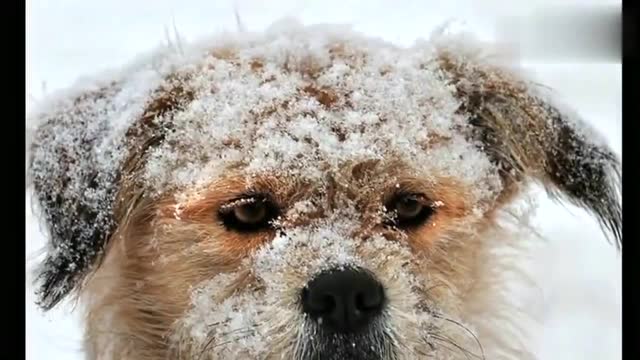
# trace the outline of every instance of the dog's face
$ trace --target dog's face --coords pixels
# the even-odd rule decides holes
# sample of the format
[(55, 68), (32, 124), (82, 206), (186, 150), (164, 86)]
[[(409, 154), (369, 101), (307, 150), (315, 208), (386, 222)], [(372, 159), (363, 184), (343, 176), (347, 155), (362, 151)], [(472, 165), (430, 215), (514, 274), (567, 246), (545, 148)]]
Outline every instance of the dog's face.
[[(493, 328), (507, 306), (498, 286), (500, 273), (511, 265), (490, 250), (519, 240), (503, 223), (505, 211), (528, 180), (539, 181), (550, 191), (589, 209), (620, 242), (621, 218), (617, 189), (618, 161), (610, 150), (510, 71), (441, 42), (402, 49), (343, 31), (297, 28), (298, 33), (278, 30), (208, 48), (180, 61), (162, 60), (180, 66), (156, 68), (160, 80), (150, 80), (141, 68), (46, 112), (33, 144), (32, 179), (52, 235), (52, 249), (42, 271), (42, 305), (49, 309), (74, 288), (84, 295), (89, 311), (87, 335), (89, 352), (96, 358), (175, 359), (263, 358), (268, 359), (358, 359), (473, 358), (517, 351), (494, 334), (504, 331)], [(482, 346), (492, 339), (502, 348), (493, 351)]]
[(190, 358), (196, 353), (205, 352), (212, 358), (324, 358), (385, 359), (426, 356), (442, 346), (460, 346), (472, 353), (481, 351), (463, 325), (458, 324), (463, 299), (477, 280), (479, 253), (490, 229), (485, 214), (473, 212), (478, 207), (468, 186), (454, 180), (398, 167), (397, 160), (385, 160), (344, 165), (340, 173), (326, 173), (328, 180), (320, 183), (278, 174), (240, 175), (215, 179), (201, 193), (185, 195), (187, 200), (176, 202), (174, 196), (149, 208), (153, 213), (137, 217), (131, 225), (136, 234), (126, 246), (129, 259), (117, 265), (139, 278), (141, 287), (131, 294), (129, 287), (119, 298), (128, 297), (132, 307), (147, 311), (151, 302), (155, 311), (148, 319), (163, 320), (163, 330), (176, 329), (170, 337), (176, 356)]

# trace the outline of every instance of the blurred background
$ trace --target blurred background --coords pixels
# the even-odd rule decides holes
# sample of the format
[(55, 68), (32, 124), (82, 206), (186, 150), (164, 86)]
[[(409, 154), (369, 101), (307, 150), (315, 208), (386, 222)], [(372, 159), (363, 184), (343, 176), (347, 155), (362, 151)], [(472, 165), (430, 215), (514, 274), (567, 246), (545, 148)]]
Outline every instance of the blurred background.
[[(502, 0), (421, 0), (338, 0), (309, 1), (293, 0), (153, 0), (83, 0), (31, 0), (26, 2), (27, 62), (25, 99), (27, 111), (49, 92), (72, 85), (77, 78), (126, 63), (139, 53), (176, 38), (176, 28), (183, 43), (222, 30), (237, 30), (235, 12), (239, 13), (243, 27), (250, 31), (259, 31), (282, 17), (294, 17), (306, 24), (334, 22), (350, 24), (357, 30), (403, 45), (409, 45), (417, 38), (426, 38), (438, 26), (452, 19), (455, 25), (473, 31), (483, 39), (499, 41), (545, 84), (553, 88), (588, 121), (605, 136), (616, 151), (621, 153), (621, 71), (617, 15), (621, 13), (620, 0), (599, 0), (506, 2)], [(621, 258), (601, 234), (598, 226), (583, 210), (553, 203), (538, 189), (532, 188), (540, 200), (535, 221), (546, 239), (534, 248), (531, 260), (533, 275), (538, 283), (538, 290), (522, 294), (523, 300), (543, 325), (530, 340), (541, 360), (616, 360), (621, 358)], [(27, 192), (25, 196), (26, 208), (26, 350), (27, 360), (81, 360), (81, 322), (73, 304), (66, 304), (51, 313), (43, 314), (33, 305), (33, 290), (30, 286), (32, 268), (42, 256), (42, 248), (46, 239), (31, 212), (31, 200)]]

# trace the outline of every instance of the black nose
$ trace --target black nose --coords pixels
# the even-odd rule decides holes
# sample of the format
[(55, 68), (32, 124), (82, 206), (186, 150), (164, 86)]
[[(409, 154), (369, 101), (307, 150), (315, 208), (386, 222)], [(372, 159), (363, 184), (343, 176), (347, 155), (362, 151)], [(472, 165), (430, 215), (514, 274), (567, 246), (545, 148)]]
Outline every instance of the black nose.
[(334, 332), (341, 333), (355, 332), (367, 326), (382, 312), (385, 302), (385, 296), (383, 287), (375, 278), (366, 272), (356, 269), (335, 269), (321, 274), (312, 280), (302, 291), (302, 301), (303, 311), (325, 328)]

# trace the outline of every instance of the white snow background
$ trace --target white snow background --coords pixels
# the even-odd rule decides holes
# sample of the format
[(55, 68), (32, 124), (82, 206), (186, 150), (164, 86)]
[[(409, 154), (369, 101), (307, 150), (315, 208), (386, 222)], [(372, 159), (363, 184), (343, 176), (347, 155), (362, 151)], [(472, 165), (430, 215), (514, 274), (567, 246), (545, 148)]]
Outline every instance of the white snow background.
[[(170, 38), (175, 41), (174, 25), (184, 42), (221, 30), (237, 29), (234, 11), (238, 10), (243, 26), (250, 30), (260, 30), (282, 17), (295, 17), (304, 23), (332, 22), (349, 23), (357, 30), (401, 44), (410, 44), (415, 38), (427, 37), (434, 28), (450, 18), (462, 19), (483, 38), (495, 38), (496, 15), (508, 12), (525, 13), (533, 6), (550, 3), (540, 0), (511, 4), (498, 0), (422, 0), (365, 0), (359, 1), (337, 0), (312, 1), (204, 0), (59, 0), (55, 1), (33, 0), (26, 3), (27, 46), (26, 97), (27, 110), (49, 91), (72, 85), (77, 78), (105, 68), (121, 65), (142, 51), (148, 50)], [(543, 328), (531, 340), (541, 360), (615, 360), (621, 358), (621, 258), (601, 234), (596, 222), (580, 209), (553, 203), (541, 193), (536, 222), (549, 241), (540, 244), (533, 255), (534, 277), (538, 281), (539, 291), (525, 296), (532, 312), (541, 317)], [(603, 132), (617, 152), (621, 153), (621, 64), (578, 63), (577, 59), (574, 63), (528, 64), (542, 82), (556, 90), (599, 130)], [(30, 211), (31, 199), (26, 193), (25, 229), (26, 233), (26, 358), (34, 360), (82, 359), (82, 330), (77, 311), (73, 312), (73, 304), (67, 304), (47, 314), (42, 314), (33, 304), (33, 289), (30, 285), (32, 267), (40, 259), (45, 238)], [(619, 0), (565, 1), (561, 4), (620, 4)]]

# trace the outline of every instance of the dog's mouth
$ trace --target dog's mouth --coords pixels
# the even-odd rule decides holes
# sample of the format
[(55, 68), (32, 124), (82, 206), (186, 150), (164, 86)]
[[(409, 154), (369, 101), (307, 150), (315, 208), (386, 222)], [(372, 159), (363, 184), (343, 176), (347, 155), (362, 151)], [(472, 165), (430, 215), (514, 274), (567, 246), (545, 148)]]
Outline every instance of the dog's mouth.
[(384, 330), (382, 324), (371, 327), (357, 332), (349, 333), (338, 333), (325, 330), (313, 324), (306, 327), (304, 336), (302, 337), (296, 347), (295, 354), (295, 359), (306, 360), (383, 360), (394, 359), (396, 350), (390, 337)]

